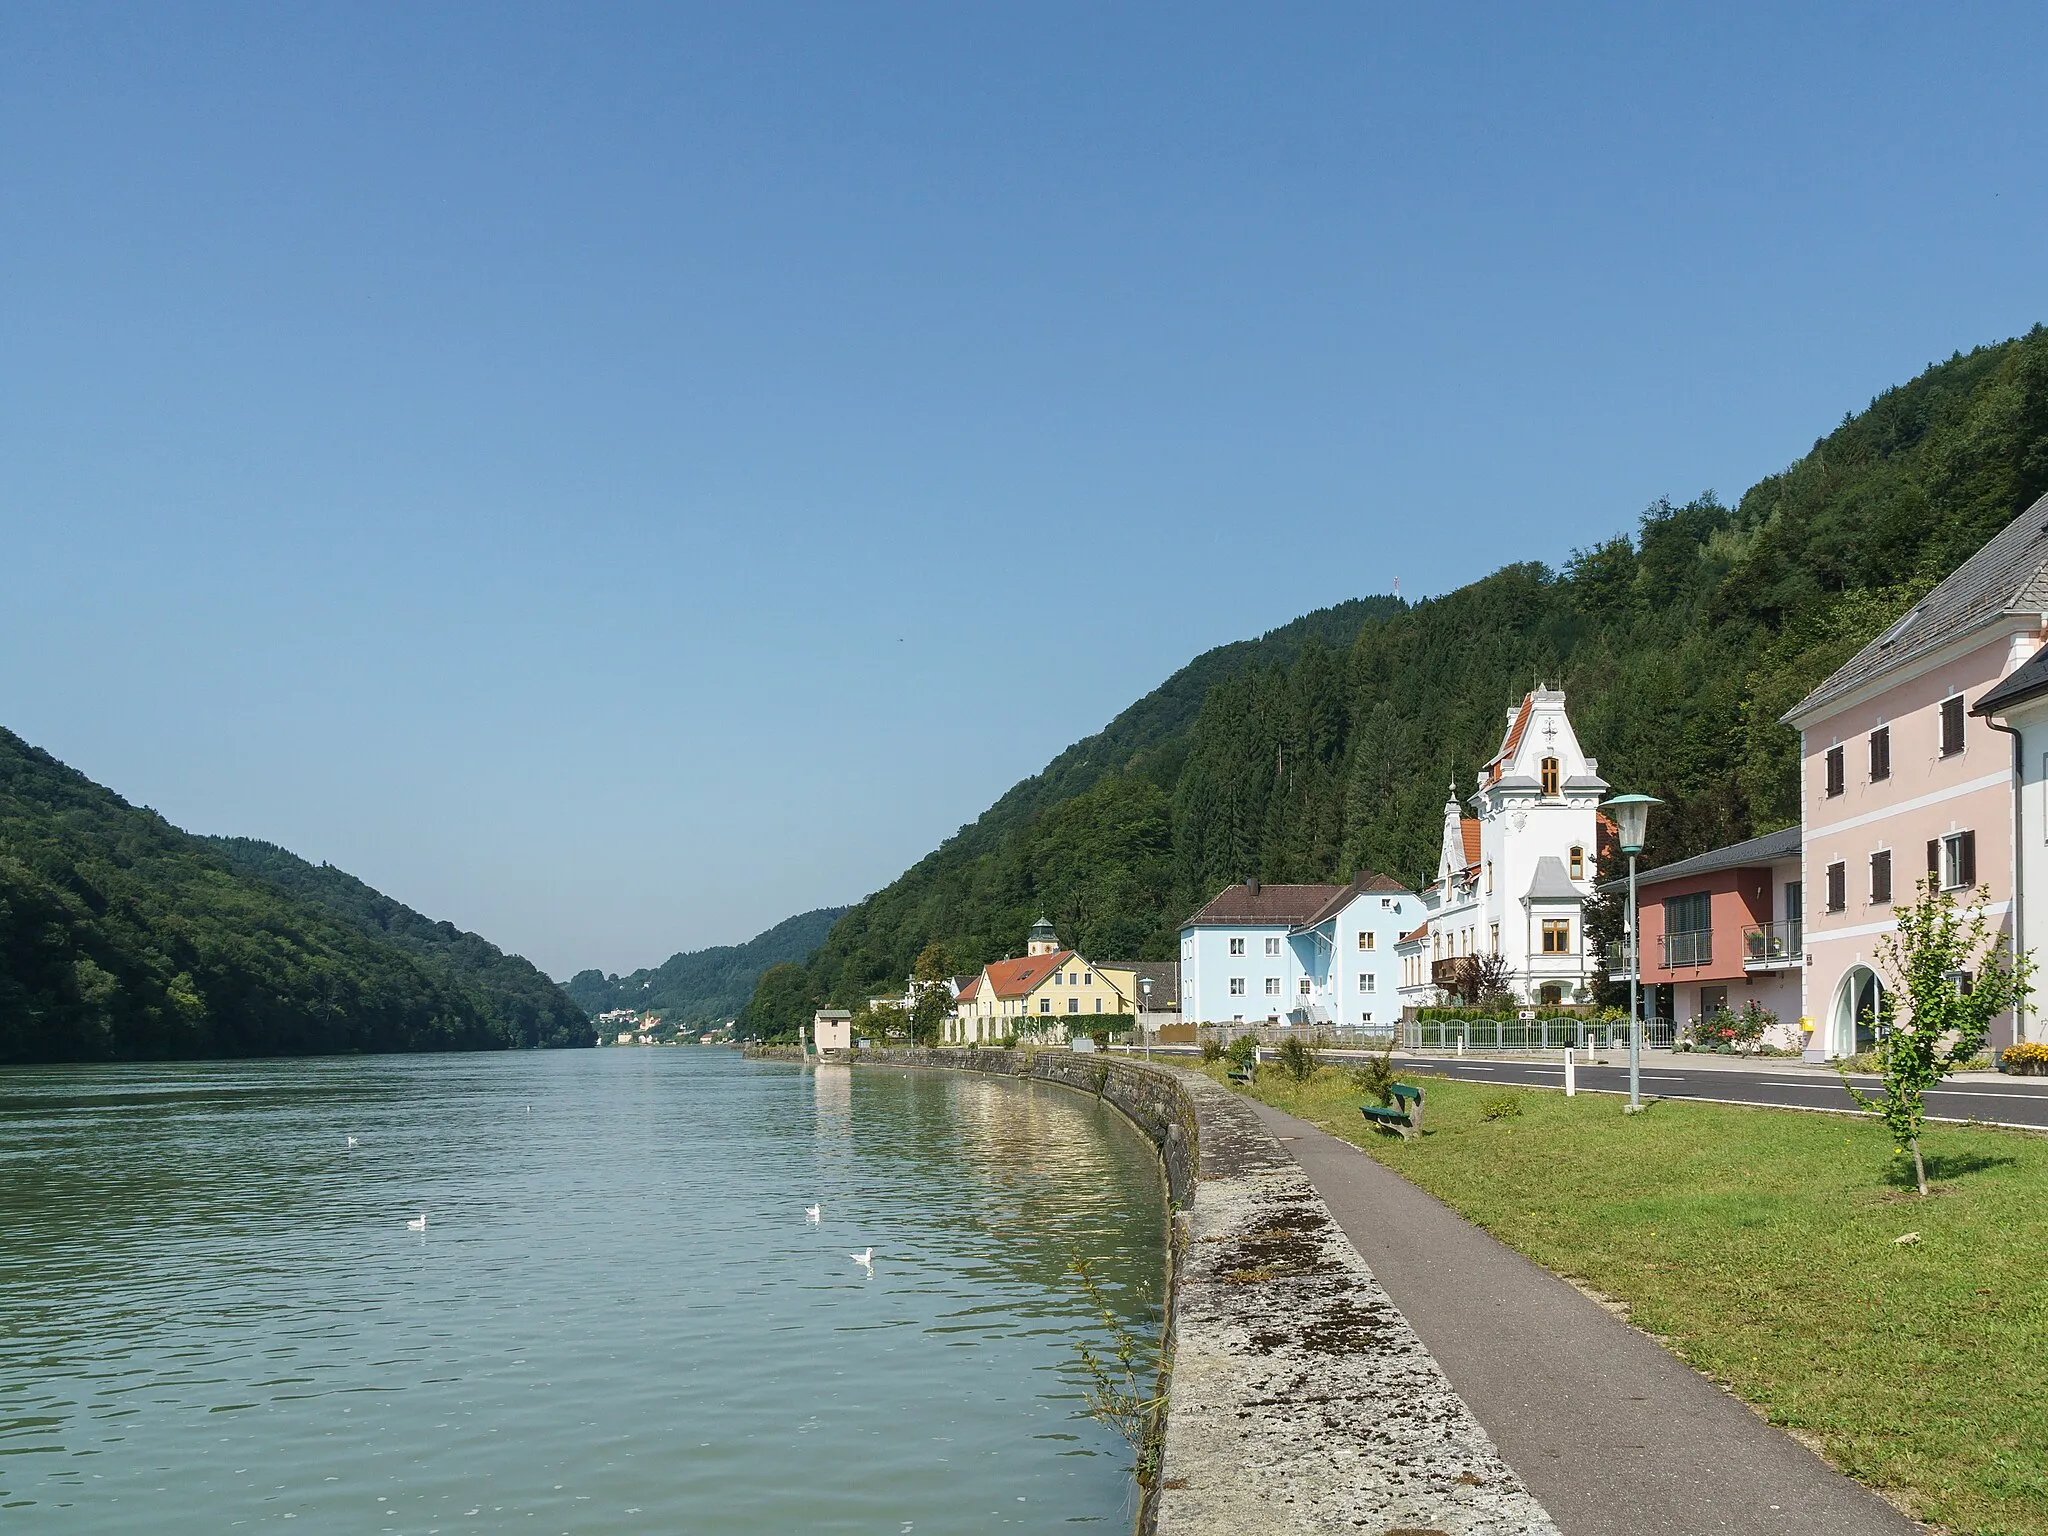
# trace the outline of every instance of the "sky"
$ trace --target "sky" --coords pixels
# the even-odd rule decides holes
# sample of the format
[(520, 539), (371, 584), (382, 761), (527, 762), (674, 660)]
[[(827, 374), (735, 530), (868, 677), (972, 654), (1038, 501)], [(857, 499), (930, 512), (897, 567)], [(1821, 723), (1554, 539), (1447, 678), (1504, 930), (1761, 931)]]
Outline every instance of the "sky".
[(10, 5), (0, 9), (0, 724), (187, 829), (267, 838), (527, 955), (552, 974), (629, 970), (872, 891), (1200, 651), (1397, 582), (1410, 599), (1624, 532), (1655, 497), (1740, 492), (1927, 363), (2048, 320), (2048, 118), (2038, 106), (2048, 7), (1055, 5)]

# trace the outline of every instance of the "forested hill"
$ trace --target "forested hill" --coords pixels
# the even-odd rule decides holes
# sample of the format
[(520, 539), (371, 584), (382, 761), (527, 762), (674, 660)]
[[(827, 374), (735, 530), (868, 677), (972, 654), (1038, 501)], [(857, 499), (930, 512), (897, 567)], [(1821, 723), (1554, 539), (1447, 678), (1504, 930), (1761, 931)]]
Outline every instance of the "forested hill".
[(507, 954), (479, 935), (427, 917), (329, 864), (315, 865), (274, 844), (247, 838), (212, 836), (203, 839), (239, 873), (262, 880), (303, 901), (322, 908), (370, 937), (387, 941), (467, 988), (488, 1016), (510, 1038), (526, 1045), (565, 1046), (589, 1043), (590, 1020), (568, 993), (523, 957)]
[[(0, 728), (0, 1062), (181, 1058), (437, 1049), (484, 1049), (550, 1043), (548, 1036), (523, 1030), (511, 1001), (495, 983), (414, 953), (270, 882), (239, 872), (218, 849), (127, 801)], [(588, 1025), (554, 1033), (588, 1045)]]
[(823, 943), (834, 922), (848, 910), (844, 907), (821, 908), (786, 919), (745, 943), (676, 954), (657, 968), (640, 970), (623, 977), (586, 969), (566, 984), (569, 995), (592, 1016), (621, 1007), (658, 1012), (663, 1018), (686, 1024), (721, 1022), (734, 1017), (749, 999), (761, 974), (773, 964), (805, 961)]
[(1044, 910), (1065, 939), (1095, 959), (1171, 957), (1180, 920), (1225, 883), (1254, 874), (1268, 881), (1335, 880), (1364, 865), (1419, 885), (1433, 874), (1447, 785), (1469, 795), (1478, 766), (1497, 748), (1509, 710), (1538, 677), (1564, 686), (1581, 738), (1616, 788), (1652, 792), (1672, 803), (1651, 821), (1651, 862), (1684, 856), (1797, 819), (1797, 741), (1779, 715), (2048, 487), (2048, 330), (1955, 356), (1875, 400), (1731, 507), (1709, 494), (1678, 507), (1659, 500), (1633, 530), (1576, 553), (1563, 569), (1517, 563), (1447, 595), (1408, 606), (1372, 598), (1209, 656), (1061, 757), (883, 890), (849, 911), (809, 963), (765, 972), (740, 1026), (750, 1034), (780, 1034), (820, 1003), (846, 1004), (900, 983), (927, 941), (944, 942), (956, 971), (1022, 949), (1026, 927)]

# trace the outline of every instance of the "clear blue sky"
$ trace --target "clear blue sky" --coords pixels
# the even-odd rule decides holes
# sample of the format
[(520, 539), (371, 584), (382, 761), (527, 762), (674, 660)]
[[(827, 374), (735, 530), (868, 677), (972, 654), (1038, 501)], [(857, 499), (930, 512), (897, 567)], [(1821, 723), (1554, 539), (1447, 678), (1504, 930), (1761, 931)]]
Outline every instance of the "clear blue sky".
[(1879, 391), (1944, 355), (2048, 319), (2047, 7), (1648, 8), (1051, 6), (6, 6), (0, 36), (0, 722), (187, 828), (271, 838), (527, 954), (553, 973), (648, 964), (880, 886), (1011, 785), (1205, 648), (1399, 580), (1412, 597), (1622, 531), (1656, 495), (1738, 494)]

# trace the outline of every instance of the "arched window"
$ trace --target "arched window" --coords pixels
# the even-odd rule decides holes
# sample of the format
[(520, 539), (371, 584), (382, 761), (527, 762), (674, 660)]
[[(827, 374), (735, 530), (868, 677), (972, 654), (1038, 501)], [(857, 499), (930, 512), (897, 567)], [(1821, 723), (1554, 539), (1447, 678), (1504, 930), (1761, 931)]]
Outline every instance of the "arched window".
[(1541, 773), (1542, 793), (1547, 797), (1557, 796), (1559, 792), (1559, 761), (1554, 757), (1547, 757), (1542, 760)]
[(1584, 878), (1584, 849), (1580, 846), (1574, 846), (1570, 849), (1569, 860), (1569, 874), (1571, 879), (1580, 880)]

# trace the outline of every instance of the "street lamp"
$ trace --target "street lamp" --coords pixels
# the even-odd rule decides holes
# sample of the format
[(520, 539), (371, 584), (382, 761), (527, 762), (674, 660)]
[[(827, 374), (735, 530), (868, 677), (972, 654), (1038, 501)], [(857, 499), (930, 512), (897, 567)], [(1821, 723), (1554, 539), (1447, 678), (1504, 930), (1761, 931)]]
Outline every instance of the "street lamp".
[(1627, 936), (1630, 961), (1629, 1101), (1625, 1113), (1637, 1113), (1642, 1107), (1639, 1093), (1641, 1020), (1639, 998), (1640, 974), (1640, 940), (1637, 901), (1637, 858), (1644, 846), (1646, 825), (1651, 808), (1665, 803), (1652, 795), (1632, 794), (1613, 797), (1601, 806), (1616, 820), (1620, 850), (1627, 855), (1629, 863), (1629, 898)]
[(1140, 988), (1142, 995), (1139, 1026), (1145, 1060), (1149, 1062), (1150, 1056), (1150, 1038), (1148, 1025), (1143, 1015), (1149, 1014), (1151, 1006), (1149, 1002), (1153, 984), (1152, 978), (1143, 975), (1140, 979)]

